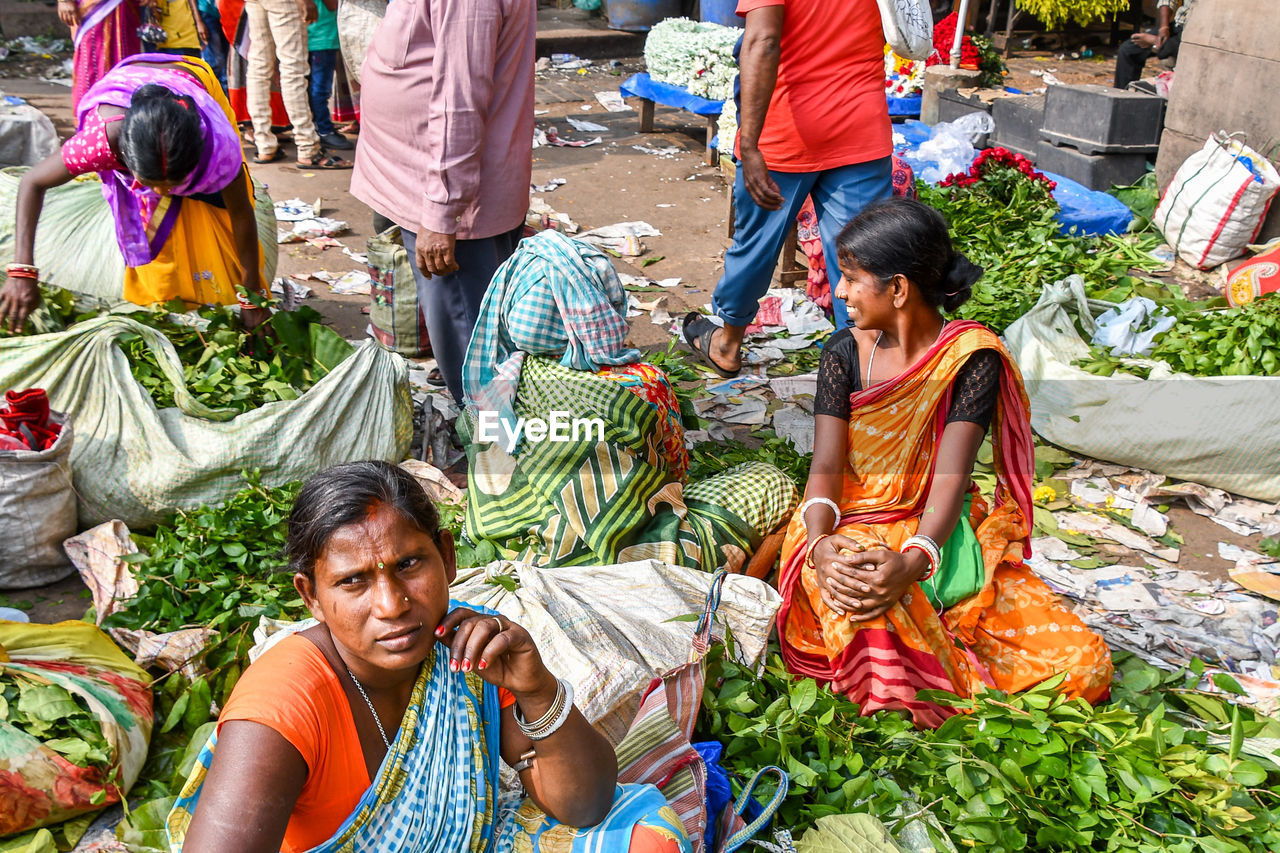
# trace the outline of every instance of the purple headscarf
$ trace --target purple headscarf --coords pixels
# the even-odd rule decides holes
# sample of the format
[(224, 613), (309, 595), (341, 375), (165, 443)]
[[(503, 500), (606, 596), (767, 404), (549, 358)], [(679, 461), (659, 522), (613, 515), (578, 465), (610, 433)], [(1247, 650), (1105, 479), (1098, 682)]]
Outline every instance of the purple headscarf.
[[(163, 220), (148, 239), (148, 228), (151, 216), (159, 207), (164, 197), (149, 188), (136, 186), (131, 175), (115, 171), (99, 173), (103, 183), (103, 193), (113, 212), (119, 246), (128, 267), (139, 267), (151, 262), (165, 243), (176, 219), (181, 197), (220, 192), (243, 170), (244, 161), (238, 131), (222, 106), (200, 83), (184, 72), (143, 66), (137, 63), (172, 64), (179, 59), (169, 54), (139, 54), (123, 60), (85, 93), (77, 108), (77, 124), (82, 127), (86, 115), (103, 104), (128, 109), (137, 90), (146, 85), (156, 84), (193, 100), (201, 122), (204, 147), (199, 163), (187, 178), (170, 192), (173, 197)], [(194, 64), (200, 60), (182, 58), (181, 62)]]

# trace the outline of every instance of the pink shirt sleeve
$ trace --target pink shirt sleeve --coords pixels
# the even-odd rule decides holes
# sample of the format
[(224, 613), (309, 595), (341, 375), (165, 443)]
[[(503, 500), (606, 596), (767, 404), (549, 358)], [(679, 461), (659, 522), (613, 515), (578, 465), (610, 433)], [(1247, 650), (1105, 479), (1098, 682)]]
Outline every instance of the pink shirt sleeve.
[(436, 233), (455, 234), (463, 215), (478, 194), (481, 182), (482, 152), (495, 71), (498, 41), (503, 22), (502, 5), (494, 0), (428, 0), (435, 41), (433, 84), (428, 105), (426, 179), (419, 218), (421, 224)]
[(95, 112), (91, 111), (87, 115), (83, 128), (64, 143), (61, 152), (64, 165), (73, 176), (94, 172), (122, 170), (124, 168), (111, 149), (106, 136), (106, 124)]

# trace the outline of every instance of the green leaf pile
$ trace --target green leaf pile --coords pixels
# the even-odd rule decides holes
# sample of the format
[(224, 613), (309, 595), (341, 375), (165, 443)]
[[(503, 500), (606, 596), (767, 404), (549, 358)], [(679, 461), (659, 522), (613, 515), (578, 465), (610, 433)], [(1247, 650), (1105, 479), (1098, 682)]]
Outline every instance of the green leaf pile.
[[(1167, 362), (1174, 371), (1195, 376), (1280, 376), (1280, 301), (1280, 294), (1270, 293), (1238, 308), (1205, 308), (1201, 305), (1174, 302), (1166, 305), (1181, 315), (1178, 322), (1157, 339), (1151, 353), (1143, 359)], [(1104, 349), (1093, 346), (1089, 357), (1077, 360), (1076, 365), (1091, 373), (1109, 376), (1118, 372), (1148, 378), (1152, 367), (1129, 359), (1112, 356)]]
[[(184, 302), (175, 301), (151, 310), (130, 313), (130, 317), (163, 333), (173, 345), (183, 366), (185, 383), (197, 401), (211, 408), (247, 412), (273, 402), (295, 400), (355, 351), (351, 344), (324, 323), (320, 314), (308, 306), (273, 314), (264, 332), (248, 332), (232, 308), (211, 305), (189, 313)], [(150, 348), (137, 336), (129, 335), (119, 340), (134, 376), (161, 409), (175, 406), (174, 391)], [(42, 302), (24, 329), (25, 335), (64, 331), (75, 323), (98, 314), (80, 311), (71, 292), (42, 286)], [(0, 329), (0, 337), (12, 336), (6, 330)]]
[(10, 669), (0, 679), (0, 719), (40, 741), (46, 747), (59, 753), (71, 763), (82, 768), (97, 768), (105, 774), (110, 768), (111, 750), (98, 721), (94, 719), (84, 700), (61, 687)]
[[(935, 692), (929, 698), (963, 710), (934, 731), (919, 731), (899, 715), (881, 712), (864, 718), (847, 698), (790, 675), (775, 654), (760, 675), (727, 659), (721, 647), (710, 655), (701, 732), (726, 744), (723, 763), (739, 780), (749, 778), (760, 766), (779, 765), (791, 775), (791, 792), (779, 812), (777, 823), (798, 833), (826, 816), (866, 812), (879, 818), (895, 835), (920, 812), (930, 813), (957, 847), (1004, 853), (1019, 851), (1203, 851), (1248, 853), (1280, 850), (1280, 767), (1272, 750), (1280, 724), (1196, 689), (1202, 669), (1166, 674), (1119, 654), (1120, 673), (1111, 701), (1096, 707), (1059, 697), (1052, 682), (1015, 696), (989, 691), (971, 702)], [(1228, 676), (1218, 686), (1238, 690)]]
[(958, 317), (976, 320), (1000, 333), (1035, 304), (1045, 285), (1080, 273), (1092, 292), (1122, 286), (1130, 290), (1141, 282), (1128, 274), (1131, 268), (1151, 269), (1156, 263), (1146, 252), (1160, 243), (1158, 236), (1142, 235), (1096, 237), (1062, 233), (1055, 216), (1059, 208), (1038, 183), (1011, 169), (1000, 169), (995, 177), (970, 186), (935, 187), (918, 181), (919, 199), (942, 212), (950, 224), (955, 248), (986, 270), (975, 286), (970, 299), (954, 314)]

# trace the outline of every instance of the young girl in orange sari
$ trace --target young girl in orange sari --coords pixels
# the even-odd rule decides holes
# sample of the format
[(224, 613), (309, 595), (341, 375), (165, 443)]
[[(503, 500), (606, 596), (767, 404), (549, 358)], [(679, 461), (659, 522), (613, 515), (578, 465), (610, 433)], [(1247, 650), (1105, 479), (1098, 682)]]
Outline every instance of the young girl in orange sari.
[[(943, 690), (968, 698), (985, 686), (1016, 692), (1064, 672), (1063, 693), (1097, 702), (1107, 695), (1112, 674), (1109, 650), (1021, 561), (1029, 555), (1033, 454), (1028, 405), (1018, 370), (995, 334), (976, 322), (943, 318), (966, 301), (982, 270), (952, 249), (946, 222), (938, 212), (913, 200), (896, 198), (866, 209), (838, 237), (841, 279), (836, 295), (848, 305), (851, 327), (831, 337), (821, 360), (816, 403), (815, 452), (805, 502), (792, 519), (782, 554), (780, 630), (784, 658), (792, 671), (823, 681), (861, 705), (864, 714), (886, 709), (907, 711), (918, 726), (937, 726), (954, 710), (917, 697), (920, 689)], [(990, 428), (998, 479), (994, 496), (981, 496), (971, 478), (977, 451)]]

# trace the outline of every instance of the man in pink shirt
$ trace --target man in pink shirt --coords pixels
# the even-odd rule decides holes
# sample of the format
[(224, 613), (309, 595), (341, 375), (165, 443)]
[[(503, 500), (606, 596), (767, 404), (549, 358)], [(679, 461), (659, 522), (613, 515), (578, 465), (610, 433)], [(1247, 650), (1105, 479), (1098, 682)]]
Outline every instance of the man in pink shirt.
[(534, 51), (536, 0), (393, 0), (377, 30), (364, 63), (361, 78), (361, 131), (351, 189), (353, 195), (401, 227), (406, 250), (416, 261), (417, 286), (434, 354), (454, 400), (463, 402), (461, 375), (463, 361), (487, 286), (497, 268), (511, 255), (521, 236), (529, 201), (534, 123)]

